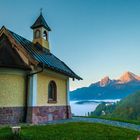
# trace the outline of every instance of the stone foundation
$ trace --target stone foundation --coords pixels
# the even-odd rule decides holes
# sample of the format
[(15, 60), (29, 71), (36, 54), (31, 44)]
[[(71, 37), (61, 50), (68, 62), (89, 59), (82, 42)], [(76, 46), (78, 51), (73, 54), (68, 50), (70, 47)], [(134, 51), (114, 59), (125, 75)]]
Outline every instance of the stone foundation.
[(43, 123), (47, 123), (49, 121), (58, 120), (71, 118), (71, 113), (70, 106), (40, 106), (38, 107), (29, 107), (28, 109), (27, 122), (29, 123), (38, 124)]
[[(65, 119), (71, 118), (71, 113), (70, 106), (40, 106), (38, 107), (28, 107), (26, 120), (28, 124), (29, 123), (37, 124), (42, 123), (47, 123), (49, 121)], [(25, 113), (24, 107), (0, 107), (0, 124), (14, 124), (23, 123), (25, 118)]]
[(23, 122), (24, 118), (24, 107), (0, 107), (0, 124), (17, 124)]

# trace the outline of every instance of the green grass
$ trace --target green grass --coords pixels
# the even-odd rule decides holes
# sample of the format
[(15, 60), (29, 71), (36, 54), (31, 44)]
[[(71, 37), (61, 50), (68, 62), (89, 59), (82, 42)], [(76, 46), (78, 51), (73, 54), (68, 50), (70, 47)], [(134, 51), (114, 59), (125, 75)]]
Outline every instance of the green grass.
[(2, 128), (4, 127), (0, 128), (0, 140), (9, 140), (13, 139), (13, 136), (10, 128), (8, 127)]
[(122, 128), (105, 125), (101, 124), (91, 123), (86, 123), (81, 122), (77, 123), (70, 123), (51, 125), (32, 126), (23, 126), (19, 138), (13, 137), (11, 133), (10, 128), (1, 128), (0, 131), (0, 140), (14, 140), (12, 139), (19, 140), (136, 140), (137, 136), (140, 135), (140, 132)]

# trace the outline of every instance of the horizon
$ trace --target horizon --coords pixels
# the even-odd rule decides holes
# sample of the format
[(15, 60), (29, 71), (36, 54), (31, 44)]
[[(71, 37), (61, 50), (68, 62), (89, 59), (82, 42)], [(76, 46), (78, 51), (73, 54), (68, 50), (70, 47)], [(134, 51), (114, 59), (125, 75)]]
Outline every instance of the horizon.
[(64, 61), (73, 71), (84, 79), (80, 81), (75, 80), (74, 83), (71, 79), (70, 90), (78, 89), (77, 88), (89, 86), (90, 84), (98, 81), (102, 78), (107, 75), (113, 79), (119, 77), (122, 73), (126, 71), (130, 71), (136, 75), (140, 75), (140, 70), (139, 72), (140, 65), (138, 57), (139, 57), (140, 47), (140, 0), (105, 0), (87, 0), (89, 1), (81, 0), (77, 0), (75, 3), (75, 0), (68, 1), (62, 0), (56, 1), (58, 0), (43, 0), (36, 2), (32, 0), (28, 1), (21, 1), (15, 0), (14, 2), (6, 0), (1, 0), (0, 11), (0, 24), (1, 28), (4, 25), (9, 29), (30, 40), (32, 40), (32, 30), (29, 28), (38, 16), (40, 12), (40, 8), (43, 8), (43, 15), (46, 20), (48, 24), (52, 29), (50, 36), (51, 51), (58, 57)]

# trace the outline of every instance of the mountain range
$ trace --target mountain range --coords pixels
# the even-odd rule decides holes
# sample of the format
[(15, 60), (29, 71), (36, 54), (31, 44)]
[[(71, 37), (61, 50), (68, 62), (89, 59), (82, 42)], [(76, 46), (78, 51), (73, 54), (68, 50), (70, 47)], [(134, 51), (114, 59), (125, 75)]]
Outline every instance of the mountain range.
[(136, 75), (131, 72), (125, 72), (120, 78), (113, 80), (112, 80), (107, 76), (102, 79), (99, 81), (90, 85), (91, 86), (87, 87), (80, 88), (70, 92), (70, 100), (86, 100), (103, 99), (121, 99), (129, 95), (130, 94), (140, 90), (140, 76)]

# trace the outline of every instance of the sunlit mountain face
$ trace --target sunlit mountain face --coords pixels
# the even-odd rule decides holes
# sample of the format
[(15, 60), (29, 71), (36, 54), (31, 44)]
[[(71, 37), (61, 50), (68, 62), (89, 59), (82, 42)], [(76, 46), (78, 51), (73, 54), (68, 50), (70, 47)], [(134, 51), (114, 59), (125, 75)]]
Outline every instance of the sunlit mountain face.
[(102, 79), (101, 80), (97, 82), (92, 84), (88, 87), (78, 88), (80, 89), (75, 90), (70, 93), (70, 99), (73, 100), (84, 100), (101, 99), (121, 99), (125, 97), (130, 94), (140, 90), (140, 76), (134, 74), (130, 72), (125, 72), (120, 78), (113, 80), (112, 80), (107, 76)]

